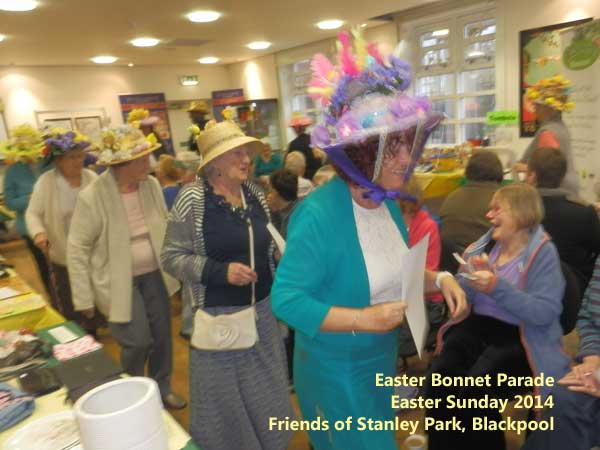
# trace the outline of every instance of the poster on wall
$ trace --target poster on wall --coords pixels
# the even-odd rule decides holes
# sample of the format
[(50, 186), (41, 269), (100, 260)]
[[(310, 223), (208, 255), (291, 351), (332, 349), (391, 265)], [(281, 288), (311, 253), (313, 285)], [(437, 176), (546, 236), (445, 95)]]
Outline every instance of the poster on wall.
[(127, 120), (127, 116), (132, 109), (143, 108), (149, 110), (150, 114), (159, 118), (158, 123), (154, 125), (154, 129), (168, 154), (174, 154), (174, 149), (166, 101), (164, 93), (150, 93), (148, 94), (133, 94), (119, 95), (119, 99), (121, 106), (121, 110), (124, 124)]
[(520, 55), (520, 92), (520, 137), (533, 137), (537, 129), (537, 125), (534, 111), (531, 102), (525, 98), (525, 92), (527, 88), (542, 79), (551, 77), (561, 73), (563, 68), (562, 59), (561, 32), (593, 20), (590, 18), (521, 31), (519, 43)]
[(575, 168), (580, 177), (580, 196), (591, 203), (600, 200), (600, 19), (565, 31), (561, 34), (562, 66), (562, 75), (571, 81), (572, 92), (570, 100), (574, 102), (575, 106), (571, 112), (563, 115), (563, 120), (569, 129)]
[(213, 91), (211, 94), (213, 109), (213, 117), (218, 121), (222, 121), (223, 118), (221, 113), (227, 106), (245, 101), (243, 88), (237, 89), (223, 90), (217, 91)]

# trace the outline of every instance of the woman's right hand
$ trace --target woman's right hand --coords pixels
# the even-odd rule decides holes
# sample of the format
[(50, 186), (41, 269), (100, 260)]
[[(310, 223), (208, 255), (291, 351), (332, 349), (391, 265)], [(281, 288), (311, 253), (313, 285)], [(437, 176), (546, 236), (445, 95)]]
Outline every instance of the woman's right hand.
[[(407, 306), (404, 301), (395, 301), (391, 302), (387, 302), (374, 305), (368, 307), (363, 310), (365, 331), (376, 332), (388, 332), (399, 326), (403, 323), (405, 316), (405, 311)], [(360, 316), (358, 321), (359, 325), (361, 320)]]
[(34, 243), (42, 252), (47, 253), (49, 249), (49, 242), (48, 237), (46, 233), (38, 233), (34, 238)]
[(257, 281), (257, 275), (255, 271), (250, 267), (244, 264), (240, 263), (229, 263), (227, 271), (227, 279), (228, 283), (237, 286), (244, 286)]

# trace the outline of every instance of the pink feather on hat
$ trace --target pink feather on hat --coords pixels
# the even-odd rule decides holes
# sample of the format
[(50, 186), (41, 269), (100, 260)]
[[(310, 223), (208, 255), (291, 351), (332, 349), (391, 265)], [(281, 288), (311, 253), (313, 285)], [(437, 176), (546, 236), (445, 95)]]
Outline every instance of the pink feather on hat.
[(338, 37), (340, 46), (339, 51), (339, 60), (341, 64), (343, 72), (347, 75), (354, 77), (359, 75), (360, 71), (357, 65), (354, 57), (352, 53), (352, 49), (351, 38), (350, 34), (346, 31), (342, 31), (338, 33)]

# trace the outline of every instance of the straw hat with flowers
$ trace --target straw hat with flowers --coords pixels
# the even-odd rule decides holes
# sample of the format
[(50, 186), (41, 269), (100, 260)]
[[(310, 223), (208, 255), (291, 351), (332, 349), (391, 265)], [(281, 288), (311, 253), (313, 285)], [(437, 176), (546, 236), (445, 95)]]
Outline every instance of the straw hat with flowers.
[(209, 121), (204, 130), (197, 138), (197, 144), (202, 157), (202, 162), (198, 168), (201, 169), (216, 158), (228, 152), (241, 146), (246, 146), (250, 153), (251, 158), (263, 148), (263, 144), (258, 139), (245, 135), (239, 127), (234, 123), (230, 121), (225, 121), (218, 123), (214, 121)]
[(98, 160), (98, 164), (105, 165), (114, 165), (128, 162), (149, 154), (161, 146), (156, 140), (153, 134), (146, 137), (138, 128), (130, 125), (125, 125), (108, 130), (103, 133), (102, 148)]

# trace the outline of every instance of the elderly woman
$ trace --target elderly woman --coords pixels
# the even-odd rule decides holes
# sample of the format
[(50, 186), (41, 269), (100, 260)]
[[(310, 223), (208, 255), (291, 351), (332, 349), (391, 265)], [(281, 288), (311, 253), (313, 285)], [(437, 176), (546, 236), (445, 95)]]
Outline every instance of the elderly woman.
[[(392, 421), (394, 416), (390, 401), (393, 387), (376, 386), (376, 374), (393, 377), (396, 373), (398, 327), (403, 321), (406, 305), (402, 296), (402, 255), (408, 251), (407, 234), (398, 205), (394, 201), (422, 150), (424, 142), (442, 117), (432, 114), (428, 101), (408, 97), (403, 91), (409, 86), (410, 76), (406, 63), (390, 55), (390, 63), (384, 63), (374, 44), (367, 48), (374, 62), (356, 61), (349, 55), (343, 59), (353, 67), (351, 72), (316, 71), (311, 86), (330, 84), (329, 78), (346, 80), (335, 86), (333, 96), (328, 90), (318, 91), (322, 103), (329, 106), (325, 113), (327, 123), (337, 125), (331, 129), (320, 123), (313, 132), (313, 144), (324, 150), (340, 175), (318, 189), (298, 205), (289, 224), (286, 249), (279, 264), (272, 292), (274, 313), (296, 330), (294, 369), (294, 382), (304, 420), (328, 421), (329, 428), (309, 431), (311, 443), (316, 450), (396, 449), (395, 433), (391, 431), (359, 430), (356, 423), (342, 432), (333, 428), (334, 422), (349, 417)], [(460, 314), (466, 307), (463, 291), (451, 275), (425, 271), (425, 290), (442, 289), (453, 314)], [(312, 67), (334, 67), (323, 55), (316, 55)], [(348, 52), (349, 35), (343, 33), (342, 53)], [(424, 307), (417, 299), (414, 308)]]
[[(471, 313), (462, 321), (451, 321), (442, 328), (438, 336), (439, 357), (432, 362), (432, 373), (437, 376), (465, 377), (492, 376), (490, 386), (478, 387), (436, 387), (429, 378), (427, 391), (430, 398), (442, 399), (441, 406), (427, 411), (427, 415), (438, 420), (449, 420), (454, 416), (461, 421), (467, 431), (441, 431), (429, 428), (429, 450), (466, 448), (505, 449), (504, 432), (497, 430), (474, 431), (472, 424), (473, 417), (486, 418), (490, 421), (500, 421), (500, 410), (468, 407), (450, 410), (445, 407), (448, 396), (453, 394), (459, 399), (480, 399), (486, 397), (510, 399), (519, 392), (518, 388), (497, 385), (497, 375), (501, 373), (511, 376), (529, 377), (543, 374), (557, 380), (567, 372), (569, 363), (561, 348), (562, 330), (560, 320), (565, 282), (556, 248), (540, 224), (543, 212), (541, 200), (534, 187), (520, 183), (500, 188), (493, 197), (487, 214), (493, 228), (467, 249), (463, 257), (468, 264), (470, 272), (462, 283), (471, 307)], [(543, 404), (551, 388), (544, 382), (544, 386), (533, 388), (538, 404)], [(491, 247), (488, 257), (484, 252)]]
[(171, 391), (172, 355), (170, 302), (169, 296), (177, 290), (179, 284), (164, 272), (158, 259), (166, 230), (167, 212), (161, 189), (155, 178), (149, 176), (149, 154), (157, 148), (135, 127), (123, 126), (105, 134), (99, 163), (110, 167), (99, 178), (80, 193), (73, 215), (67, 246), (67, 263), (75, 309), (92, 318), (96, 308), (107, 317), (110, 331), (121, 347), (121, 365), (129, 375), (143, 376), (147, 362), (149, 374), (158, 384), (163, 402), (167, 408), (179, 409), (185, 407), (185, 401)]
[(298, 198), (304, 198), (314, 190), (314, 187), (311, 181), (305, 177), (306, 167), (306, 160), (304, 154), (298, 151), (293, 151), (286, 156), (284, 167), (288, 170), (296, 175), (298, 179)]
[(196, 181), (198, 171), (202, 158), (198, 153), (186, 150), (178, 152), (175, 159), (175, 163), (178, 168), (182, 170), (182, 173), (180, 177), (180, 184), (183, 186)]
[(27, 226), (36, 246), (49, 257), (55, 281), (56, 291), (53, 296), (54, 306), (69, 320), (75, 320), (89, 333), (95, 334), (97, 320), (90, 320), (74, 311), (66, 262), (67, 238), (78, 194), (98, 176), (94, 173), (84, 168), (85, 150), (91, 144), (77, 132), (56, 130), (45, 141), (46, 165), (54, 164), (55, 168), (43, 174), (36, 183), (25, 215)]
[(48, 264), (44, 254), (34, 243), (27, 229), (25, 215), (35, 183), (43, 169), (39, 162), (44, 146), (44, 142), (40, 133), (30, 125), (24, 124), (10, 130), (9, 140), (0, 144), (0, 151), (3, 155), (8, 166), (4, 175), (4, 187), (3, 191), (5, 206), (16, 213), (16, 231), (25, 241), (37, 264), (42, 281), (49, 294), (51, 289)]
[(194, 441), (206, 450), (238, 449), (277, 450), (286, 448), (292, 431), (270, 429), (269, 417), (293, 417), (287, 386), (286, 359), (276, 320), (271, 311), (270, 294), (274, 264), (272, 256), (273, 246), (267, 226), (271, 216), (262, 192), (248, 180), (251, 157), (261, 146), (260, 141), (247, 136), (231, 121), (211, 122), (197, 140), (203, 158), (198, 181), (182, 189), (171, 211), (161, 259), (167, 271), (183, 282), (183, 289), (189, 291), (195, 313), (190, 352), (190, 395), (191, 401), (190, 430)]

